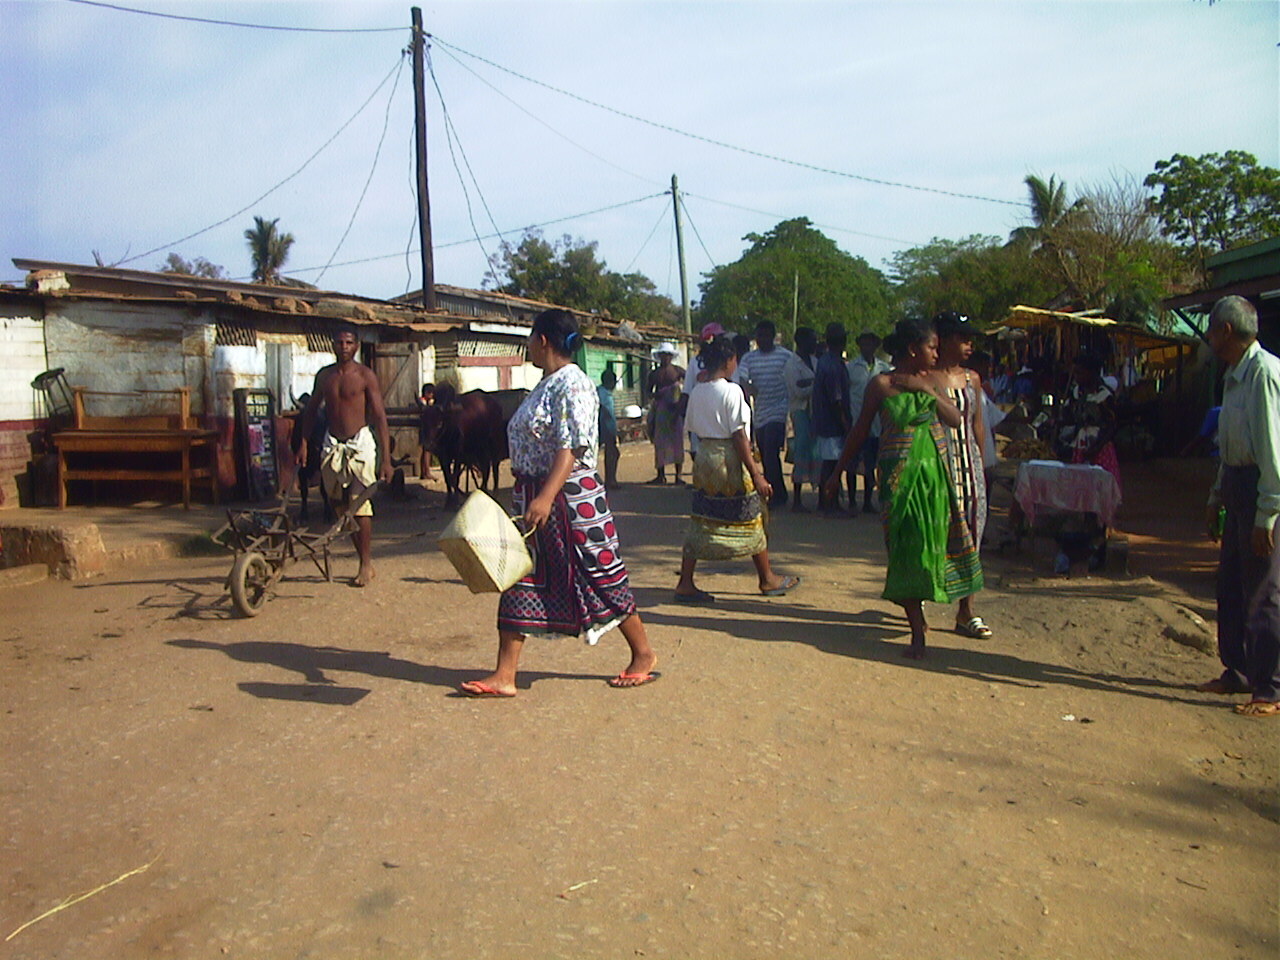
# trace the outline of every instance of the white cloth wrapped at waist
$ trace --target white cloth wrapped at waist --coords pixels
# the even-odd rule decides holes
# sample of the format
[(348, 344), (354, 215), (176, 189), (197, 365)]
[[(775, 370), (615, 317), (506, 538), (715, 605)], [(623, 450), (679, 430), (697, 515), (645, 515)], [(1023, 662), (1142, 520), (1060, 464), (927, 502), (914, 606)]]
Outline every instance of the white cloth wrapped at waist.
[(327, 432), (322, 446), (322, 455), (328, 462), (335, 473), (348, 473), (355, 464), (370, 465), (376, 464), (377, 446), (372, 432), (366, 424), (355, 435), (346, 440), (338, 440)]

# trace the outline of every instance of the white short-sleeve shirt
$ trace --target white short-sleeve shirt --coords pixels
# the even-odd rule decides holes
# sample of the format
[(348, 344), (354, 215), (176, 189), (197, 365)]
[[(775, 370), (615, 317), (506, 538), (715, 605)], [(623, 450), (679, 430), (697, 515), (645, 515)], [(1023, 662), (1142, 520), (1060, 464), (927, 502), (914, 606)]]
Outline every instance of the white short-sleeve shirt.
[(697, 383), (691, 392), (685, 419), (686, 429), (697, 437), (705, 439), (730, 439), (738, 429), (745, 429), (749, 434), (751, 423), (751, 410), (741, 386), (725, 378)]

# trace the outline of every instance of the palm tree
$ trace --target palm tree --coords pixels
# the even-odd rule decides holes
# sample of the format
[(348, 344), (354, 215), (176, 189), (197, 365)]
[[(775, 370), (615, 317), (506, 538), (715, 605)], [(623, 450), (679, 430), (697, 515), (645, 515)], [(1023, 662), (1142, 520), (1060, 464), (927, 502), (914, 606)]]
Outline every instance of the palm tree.
[(294, 242), (293, 234), (277, 232), (278, 218), (268, 221), (258, 216), (254, 216), (254, 229), (247, 229), (244, 234), (250, 250), (253, 264), (253, 277), (256, 282), (264, 284), (278, 284), (280, 280), (280, 270), (287, 259), (290, 249)]
[(1068, 206), (1065, 183), (1057, 181), (1052, 174), (1047, 182), (1033, 174), (1025, 177), (1024, 182), (1028, 189), (1032, 225), (1019, 227), (1011, 232), (1010, 243), (1027, 245), (1034, 249), (1052, 244), (1052, 236), (1056, 229), (1065, 225), (1076, 215), (1084, 209), (1086, 202), (1084, 198), (1078, 198)]

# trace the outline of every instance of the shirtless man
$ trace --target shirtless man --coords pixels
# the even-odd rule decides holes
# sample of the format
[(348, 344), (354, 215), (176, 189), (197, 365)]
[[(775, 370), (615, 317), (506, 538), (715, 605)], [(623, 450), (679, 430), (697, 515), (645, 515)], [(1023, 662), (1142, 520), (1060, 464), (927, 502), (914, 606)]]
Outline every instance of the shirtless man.
[[(339, 514), (345, 513), (351, 502), (379, 480), (389, 481), (392, 473), (388, 426), (379, 383), (373, 371), (355, 360), (359, 344), (354, 328), (339, 328), (334, 337), (334, 351), (338, 362), (320, 370), (301, 419), (300, 462), (306, 462), (307, 441), (321, 403), (325, 405), (328, 427), (321, 453), (321, 478), (328, 496)], [(364, 588), (373, 578), (371, 559), (372, 503), (367, 501), (355, 511), (356, 529), (351, 537), (361, 563), (353, 585)], [(379, 446), (383, 452), (381, 467), (377, 465)], [(376, 446), (370, 425), (377, 434)]]
[(675, 343), (665, 342), (654, 349), (653, 355), (660, 365), (649, 374), (648, 387), (652, 402), (649, 418), (651, 437), (654, 449), (656, 476), (650, 483), (666, 484), (665, 466), (669, 463), (674, 465), (676, 485), (682, 485), (681, 473), (683, 460), (683, 420), (680, 412), (681, 388), (685, 375), (685, 370), (673, 362), (676, 355)]

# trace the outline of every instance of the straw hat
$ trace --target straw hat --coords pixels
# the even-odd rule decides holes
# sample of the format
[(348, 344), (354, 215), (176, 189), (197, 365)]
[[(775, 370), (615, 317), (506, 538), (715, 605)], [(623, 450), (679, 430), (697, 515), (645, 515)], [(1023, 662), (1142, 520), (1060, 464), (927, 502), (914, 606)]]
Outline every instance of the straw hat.
[(674, 357), (678, 354), (678, 350), (675, 344), (670, 341), (663, 341), (651, 350), (651, 357), (656, 358), (664, 354), (668, 354)]

